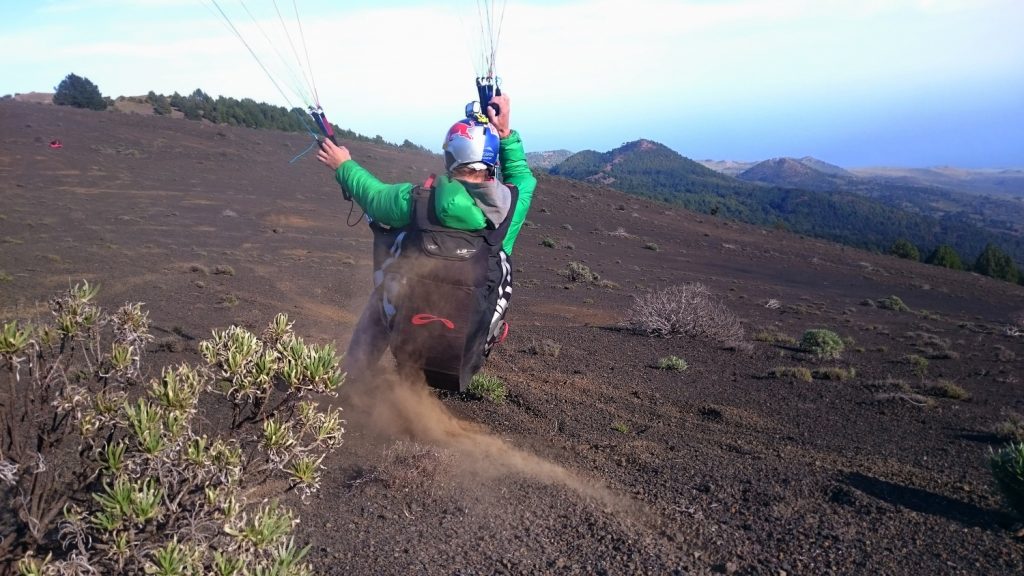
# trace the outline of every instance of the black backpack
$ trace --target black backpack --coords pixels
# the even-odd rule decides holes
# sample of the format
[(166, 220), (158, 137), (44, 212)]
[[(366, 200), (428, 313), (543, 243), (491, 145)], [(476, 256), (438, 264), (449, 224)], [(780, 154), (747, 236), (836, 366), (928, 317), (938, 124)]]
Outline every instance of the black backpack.
[(510, 211), (498, 228), (467, 231), (449, 229), (439, 222), (434, 209), (434, 189), (431, 180), (413, 190), (413, 219), (408, 226), (398, 229), (386, 229), (374, 223), (374, 278), (390, 332), (390, 347), (402, 372), (422, 370), (430, 386), (455, 391), (465, 391), (494, 346), (504, 340), (509, 328), (504, 319), (511, 300), (512, 269), (510, 259), (503, 246), (518, 200), (518, 189), (507, 184), (512, 194)]

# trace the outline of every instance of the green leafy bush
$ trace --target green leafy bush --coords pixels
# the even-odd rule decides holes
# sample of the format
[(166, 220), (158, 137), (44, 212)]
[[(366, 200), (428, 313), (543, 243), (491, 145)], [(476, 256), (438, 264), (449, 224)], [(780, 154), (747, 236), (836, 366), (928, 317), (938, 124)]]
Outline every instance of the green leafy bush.
[(504, 382), (499, 378), (481, 373), (474, 376), (467, 391), (471, 396), (482, 399), (485, 399), (494, 403), (500, 403), (504, 402), (507, 396), (507, 391)]
[(845, 346), (842, 339), (836, 333), (826, 329), (812, 329), (805, 331), (801, 339), (800, 346), (803, 350), (813, 354), (820, 358), (837, 358), (844, 349)]
[(659, 369), (671, 371), (684, 371), (688, 368), (688, 364), (684, 359), (674, 356), (659, 358), (657, 365)]
[(0, 431), (0, 492), (13, 507), (19, 525), (0, 528), (0, 561), (17, 566), (22, 574), (310, 574), (302, 549), (290, 537), (296, 514), (274, 503), (273, 497), (291, 489), (304, 497), (319, 489), (323, 458), (342, 444), (343, 424), (339, 408), (320, 408), (313, 395), (334, 395), (344, 379), (334, 347), (308, 344), (294, 335), (287, 317), (279, 314), (260, 337), (234, 325), (198, 345), (204, 362), (164, 367), (156, 377), (145, 378), (141, 359), (150, 340), (148, 315), (139, 304), (126, 304), (111, 315), (94, 303), (97, 288), (83, 282), (51, 302), (53, 322), (37, 325), (6, 322), (0, 335), (0, 410), (3, 421), (23, 423)]
[(998, 451), (992, 453), (989, 460), (990, 468), (999, 488), (1010, 507), (1022, 518), (1024, 518), (1024, 442), (1011, 443)]
[(921, 378), (926, 376), (929, 365), (929, 361), (925, 358), (921, 356), (912, 354), (905, 357), (905, 361), (913, 368), (915, 374)]
[(556, 242), (551, 238), (550, 237), (546, 237), (541, 241), (541, 245), (548, 248), (556, 248), (557, 246)]
[(877, 306), (882, 309), (901, 312), (910, 311), (910, 308), (898, 296), (893, 295), (877, 300)]

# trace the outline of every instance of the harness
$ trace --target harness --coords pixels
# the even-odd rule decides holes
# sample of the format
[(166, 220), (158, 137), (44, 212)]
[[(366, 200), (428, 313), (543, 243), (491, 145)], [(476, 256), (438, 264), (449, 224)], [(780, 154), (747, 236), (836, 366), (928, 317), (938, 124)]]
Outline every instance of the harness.
[(454, 230), (441, 224), (434, 208), (434, 190), (433, 177), (412, 191), (413, 212), (410, 224), (402, 228), (388, 229), (375, 222), (370, 224), (374, 237), (374, 281), (385, 325), (389, 328), (390, 347), (401, 368), (422, 369), (430, 386), (464, 392), (491, 350), (507, 336), (508, 326), (504, 319), (510, 303), (512, 272), (509, 256), (503, 248), (518, 198), (518, 190), (512, 185), (507, 185), (512, 194), (510, 211), (498, 227), (471, 231)]

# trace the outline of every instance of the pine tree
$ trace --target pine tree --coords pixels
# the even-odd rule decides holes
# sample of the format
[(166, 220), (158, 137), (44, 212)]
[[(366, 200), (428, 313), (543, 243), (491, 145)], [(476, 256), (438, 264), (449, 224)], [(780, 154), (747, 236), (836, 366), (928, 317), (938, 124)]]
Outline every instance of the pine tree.
[(1017, 282), (1019, 277), (1019, 273), (1009, 255), (1008, 255), (993, 244), (988, 244), (978, 257), (974, 265), (974, 271), (987, 276), (1011, 282)]
[(170, 115), (172, 111), (171, 105), (167, 97), (156, 93), (152, 91), (150, 91), (147, 96), (147, 101), (153, 106), (155, 115)]
[(950, 245), (942, 244), (935, 248), (925, 261), (926, 263), (956, 270), (964, 270), (963, 262), (957, 252)]
[(72, 73), (65, 77), (55, 89), (53, 100), (54, 104), (97, 110), (104, 110), (108, 105), (108, 101), (104, 99), (98, 87), (87, 78), (78, 76)]
[(903, 238), (900, 238), (894, 242), (889, 251), (890, 254), (901, 258), (916, 261), (920, 261), (920, 254), (918, 248), (909, 241)]

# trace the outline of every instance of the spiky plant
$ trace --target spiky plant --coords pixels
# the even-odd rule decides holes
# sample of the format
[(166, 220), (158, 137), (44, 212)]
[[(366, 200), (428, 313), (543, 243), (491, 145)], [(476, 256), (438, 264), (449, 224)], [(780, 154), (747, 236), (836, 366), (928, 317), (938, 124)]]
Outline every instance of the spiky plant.
[[(96, 289), (86, 284), (53, 301), (54, 326), (31, 326), (7, 322), (0, 333), (0, 409), (4, 422), (29, 422), (31, 426), (3, 426), (0, 432), (0, 489), (9, 495), (27, 494), (32, 497), (10, 498), (22, 525), (0, 530), (0, 561), (26, 574), (142, 573), (153, 574), (308, 574), (304, 549), (296, 547), (290, 533), (298, 517), (273, 503), (273, 496), (292, 489), (304, 497), (319, 488), (323, 459), (341, 444), (344, 424), (338, 409), (322, 409), (313, 397), (335, 394), (344, 377), (332, 346), (308, 345), (294, 335), (286, 316), (278, 315), (260, 338), (234, 325), (199, 344), (205, 363), (171, 365), (143, 383), (140, 357), (148, 340), (148, 319), (140, 304), (129, 304), (108, 316), (93, 303)], [(222, 426), (209, 426), (201, 415), (226, 399), (234, 418)], [(139, 388), (129, 401), (129, 387)]]
[(1024, 520), (1024, 442), (1011, 443), (1000, 450), (992, 453), (989, 460), (990, 468), (999, 488), (1008, 504), (1020, 517)]

